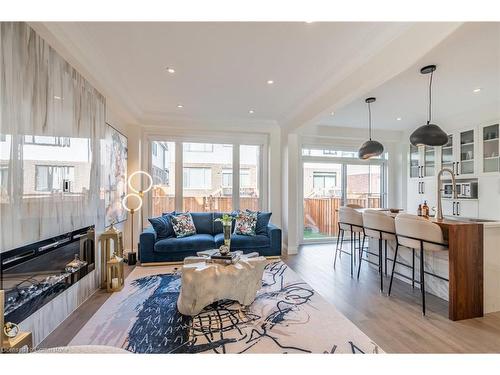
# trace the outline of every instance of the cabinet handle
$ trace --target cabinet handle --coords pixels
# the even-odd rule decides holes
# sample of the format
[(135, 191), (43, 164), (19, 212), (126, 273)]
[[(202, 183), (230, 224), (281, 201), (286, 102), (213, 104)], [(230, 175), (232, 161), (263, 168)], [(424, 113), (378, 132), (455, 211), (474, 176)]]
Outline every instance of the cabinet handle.
[(456, 206), (457, 216), (460, 216), (460, 202), (455, 202), (457, 203)]
[(456, 202), (453, 202), (453, 216), (455, 216), (455, 208)]
[(426, 193), (425, 192), (425, 182), (422, 182), (422, 194)]
[(456, 175), (458, 176), (460, 174), (459, 171), (459, 163), (461, 162), (457, 162), (456, 165)]
[(419, 189), (418, 193), (421, 194), (422, 194), (422, 182), (419, 182)]
[(456, 170), (456, 162), (453, 162), (452, 165), (452, 169), (453, 173), (457, 174), (455, 172)]

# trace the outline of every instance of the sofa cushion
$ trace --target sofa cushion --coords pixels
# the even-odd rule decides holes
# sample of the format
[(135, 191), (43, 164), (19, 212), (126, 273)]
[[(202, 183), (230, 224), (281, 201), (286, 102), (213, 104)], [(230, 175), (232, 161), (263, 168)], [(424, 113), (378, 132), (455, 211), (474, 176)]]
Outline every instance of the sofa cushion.
[(197, 233), (205, 234), (209, 234), (213, 235), (213, 219), (214, 221), (213, 213), (209, 212), (202, 212), (198, 213), (191, 213), (191, 214), (196, 230)]
[(180, 213), (172, 216), (171, 220), (172, 224), (176, 237), (180, 238), (185, 237), (191, 236), (197, 233), (191, 214), (189, 213)]
[[(255, 230), (256, 234), (267, 235), (267, 229), (272, 213), (270, 212), (265, 212), (257, 211), (257, 221)], [(245, 211), (250, 212), (254, 212), (248, 209)]]
[(162, 239), (156, 242), (154, 246), (154, 252), (180, 252), (193, 251), (193, 252), (205, 250), (214, 249), (215, 247), (214, 237), (209, 234), (195, 234), (187, 237), (173, 238)]
[[(245, 235), (233, 234), (231, 236), (231, 243), (230, 247), (232, 251), (236, 250), (249, 249), (256, 249), (270, 246), (270, 240), (268, 236), (260, 235), (249, 236)], [(224, 242), (224, 237), (222, 233), (214, 235), (216, 249), (219, 248)]]
[(170, 237), (175, 236), (171, 221), (171, 217), (170, 214), (163, 214), (162, 216), (153, 218), (148, 218), (148, 220), (151, 224), (153, 228), (156, 233), (158, 239), (161, 239)]
[(236, 219), (236, 222), (234, 230), (234, 234), (253, 236), (256, 234), (257, 212), (240, 211)]

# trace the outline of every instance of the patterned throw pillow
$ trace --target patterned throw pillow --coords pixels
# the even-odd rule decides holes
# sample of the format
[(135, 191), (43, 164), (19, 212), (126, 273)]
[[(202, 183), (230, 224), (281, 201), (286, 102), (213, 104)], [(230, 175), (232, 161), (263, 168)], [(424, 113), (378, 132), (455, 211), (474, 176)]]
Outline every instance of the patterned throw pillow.
[(234, 232), (236, 234), (251, 236), (255, 236), (256, 232), (257, 216), (257, 212), (248, 212), (240, 211), (236, 218), (236, 222)]
[(196, 229), (191, 215), (188, 211), (187, 213), (183, 213), (177, 214), (172, 216), (171, 220), (176, 237), (180, 238), (190, 236), (196, 234)]

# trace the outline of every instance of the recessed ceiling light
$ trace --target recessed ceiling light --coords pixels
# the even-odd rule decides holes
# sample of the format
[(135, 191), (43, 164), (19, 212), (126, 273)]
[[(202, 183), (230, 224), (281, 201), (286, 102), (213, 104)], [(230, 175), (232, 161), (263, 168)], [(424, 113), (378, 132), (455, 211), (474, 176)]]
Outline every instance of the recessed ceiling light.
[(477, 88), (472, 91), (475, 93), (477, 93), (481, 91), (481, 88)]
[(401, 121), (403, 119), (401, 117), (397, 117), (396, 119), (397, 121)]
[(54, 96), (54, 99), (56, 100), (60, 100), (63, 98), (60, 96)]
[(171, 67), (167, 67), (166, 69), (168, 73), (173, 74), (175, 73), (175, 69)]
[(274, 84), (274, 80), (267, 80), (267, 84), (270, 85)]
[(181, 108), (180, 109), (184, 107), (182, 104), (178, 104), (177, 107), (177, 108)]
[(247, 112), (250, 114), (254, 114), (254, 109), (253, 111), (252, 109)]
[(332, 111), (330, 114), (332, 116), (336, 115), (334, 114), (336, 113)]
[(310, 24), (314, 22), (315, 21), (305, 21), (305, 23)]

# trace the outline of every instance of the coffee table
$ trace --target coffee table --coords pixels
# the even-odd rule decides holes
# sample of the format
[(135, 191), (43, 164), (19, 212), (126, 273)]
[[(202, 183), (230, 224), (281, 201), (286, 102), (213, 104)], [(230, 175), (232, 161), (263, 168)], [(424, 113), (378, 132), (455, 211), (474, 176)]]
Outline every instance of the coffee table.
[(228, 299), (238, 301), (241, 305), (246, 306), (250, 305), (254, 300), (258, 291), (261, 287), (264, 268), (267, 262), (266, 258), (261, 256), (253, 257), (248, 257), (242, 254), (236, 263), (228, 265), (216, 263), (211, 263), (208, 257), (189, 257), (185, 258), (182, 268), (181, 285), (181, 289), (177, 303), (178, 311), (184, 315), (194, 316), (201, 312), (203, 308), (219, 300)]

